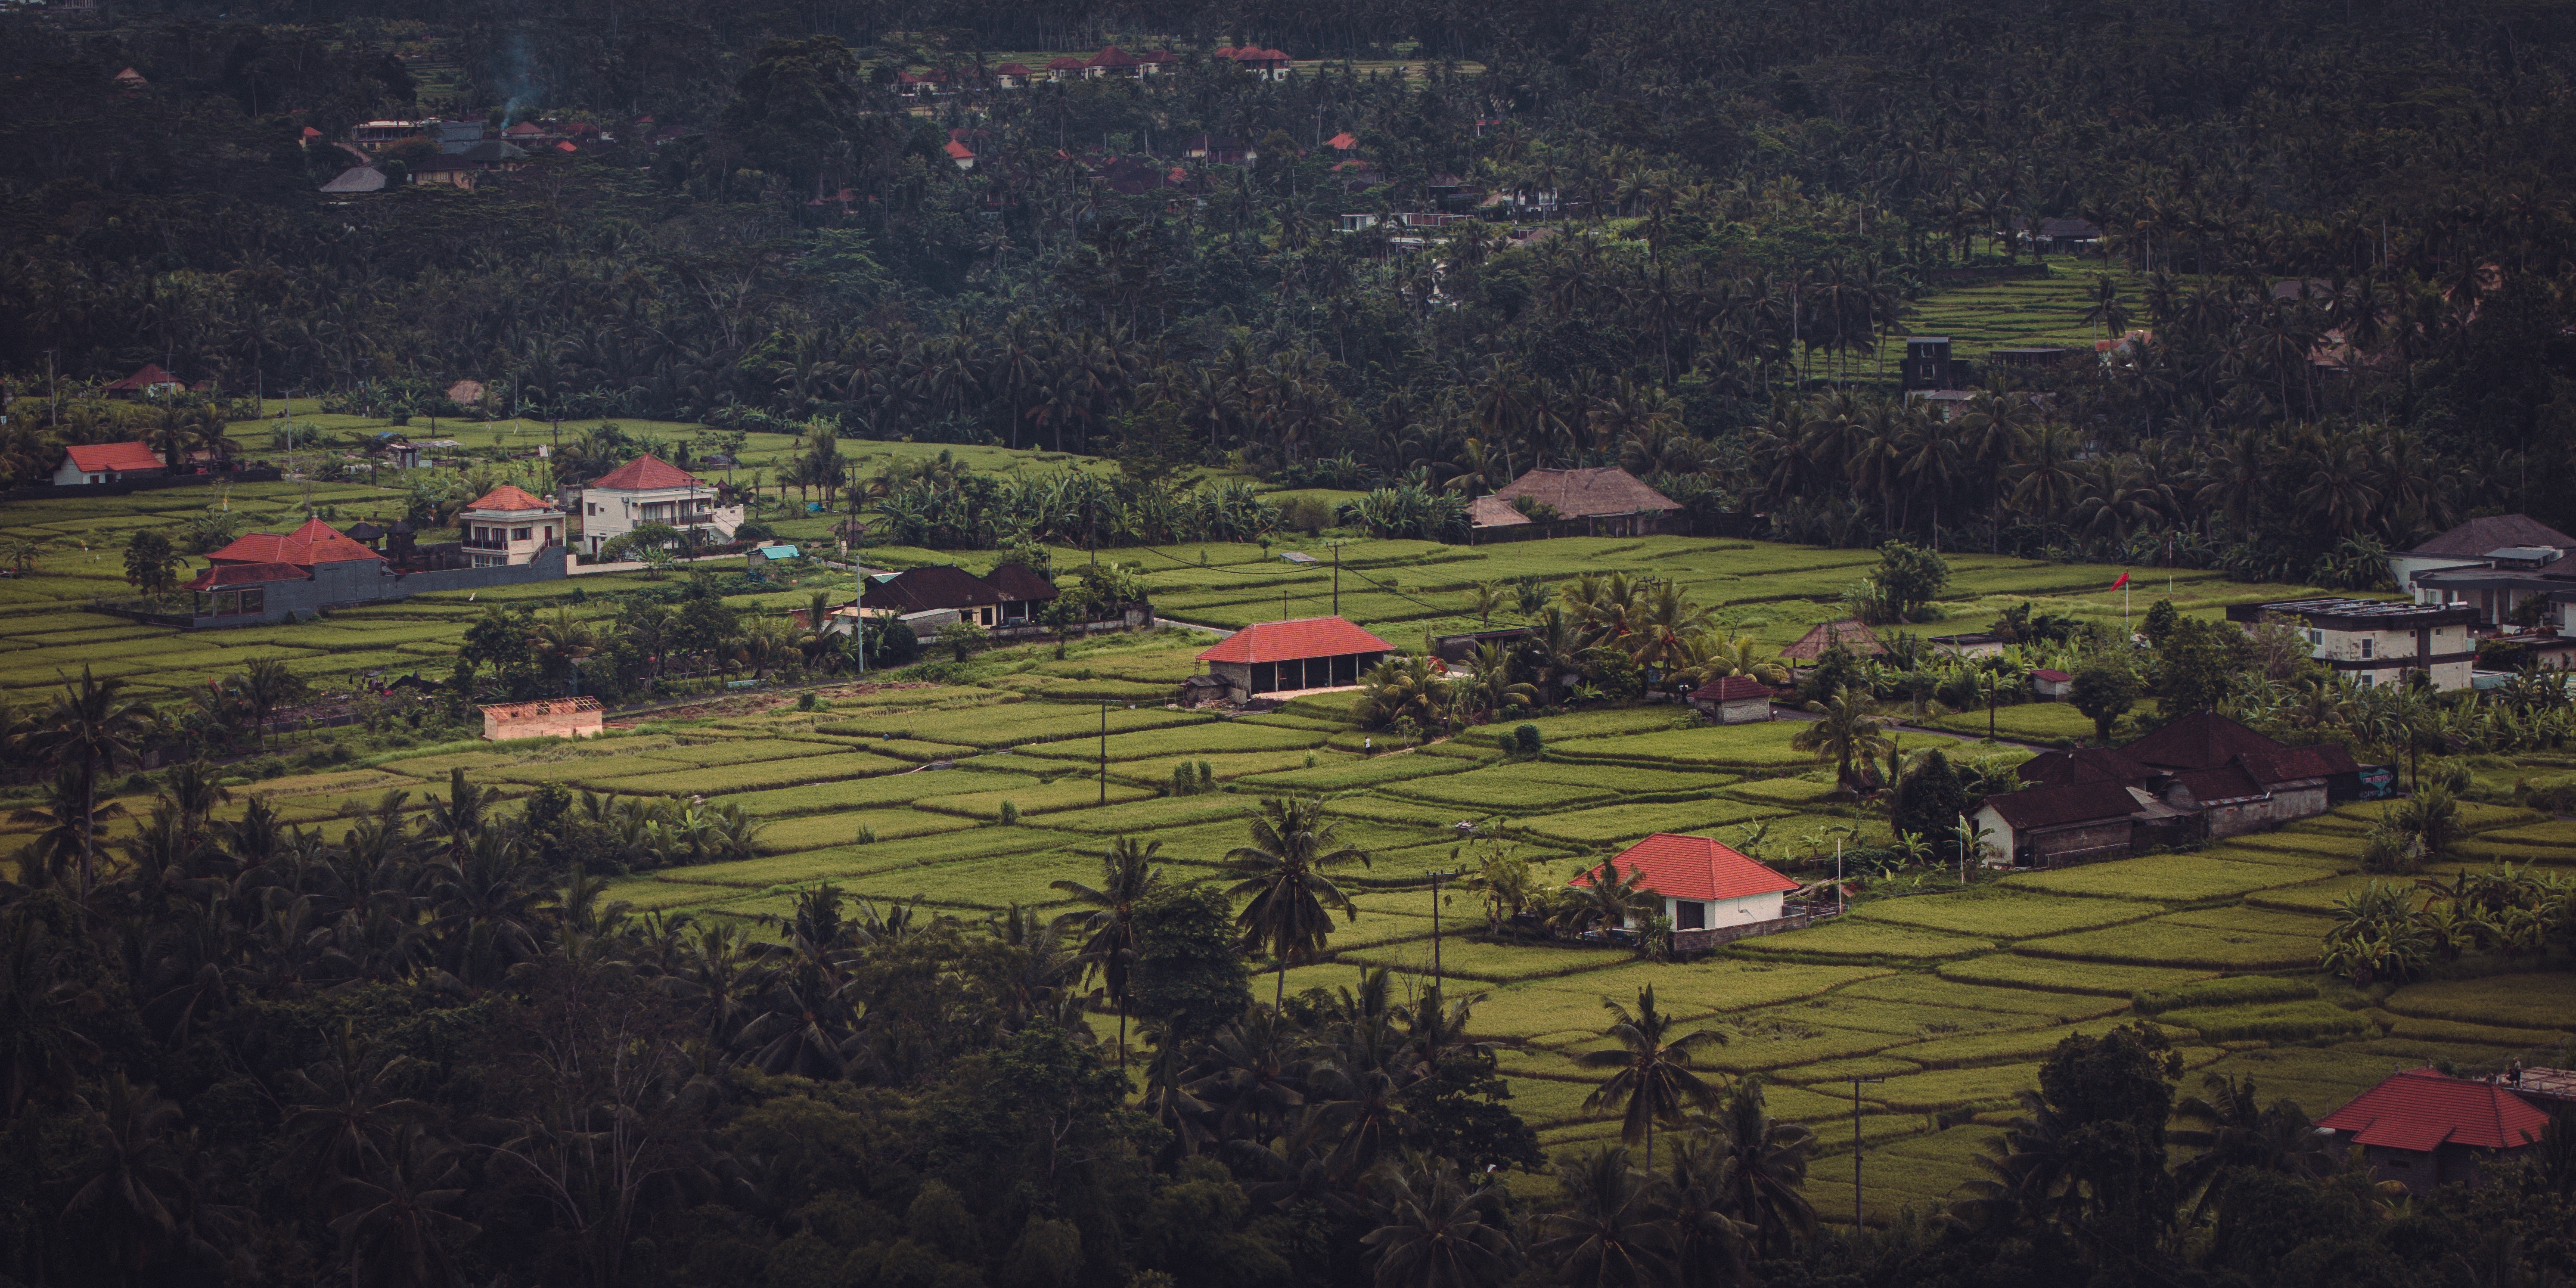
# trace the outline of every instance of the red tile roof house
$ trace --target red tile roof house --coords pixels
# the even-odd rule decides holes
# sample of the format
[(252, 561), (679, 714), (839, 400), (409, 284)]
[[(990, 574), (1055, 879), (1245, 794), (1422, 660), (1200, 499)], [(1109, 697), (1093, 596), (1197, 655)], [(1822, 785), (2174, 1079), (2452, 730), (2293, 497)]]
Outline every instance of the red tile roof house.
[(156, 364), (147, 364), (130, 376), (103, 386), (102, 390), (108, 397), (121, 399), (165, 397), (186, 390), (185, 383)]
[(643, 524), (658, 523), (684, 530), (695, 528), (706, 531), (716, 542), (730, 541), (745, 517), (741, 506), (718, 507), (715, 486), (648, 453), (584, 486), (572, 502), (583, 526), (580, 539), (588, 552), (597, 556), (607, 542)]
[(1771, 686), (1751, 677), (1738, 675), (1725, 677), (1691, 691), (1689, 703), (1704, 715), (1714, 718), (1722, 725), (1766, 721), (1773, 718), (1772, 701), (1775, 694)]
[(449, 554), (445, 565), (401, 565), (314, 517), (289, 534), (249, 533), (207, 556), (210, 567), (180, 589), (193, 597), (188, 612), (125, 612), (129, 616), (193, 628), (251, 625), (371, 602), (397, 600), (429, 591), (468, 590), (558, 579), (565, 575), (565, 556), (560, 545), (541, 549), (524, 564), (460, 568), (461, 557)]
[(144, 443), (138, 441), (70, 447), (62, 464), (52, 478), (53, 486), (74, 487), (114, 483), (138, 477), (157, 477), (167, 473), (167, 463)]
[(1390, 644), (1342, 618), (1335, 616), (1248, 625), (1197, 656), (1209, 666), (1209, 676), (1222, 681), (1233, 696), (1242, 697), (1357, 686), (1361, 676), (1395, 650)]
[(2339, 1145), (2360, 1145), (2374, 1180), (2399, 1182), (2415, 1195), (2424, 1195), (2444, 1184), (2478, 1184), (2482, 1162), (2520, 1156), (2538, 1142), (2550, 1114), (2498, 1083), (2452, 1078), (2427, 1067), (2397, 1073), (2316, 1122), (2318, 1127), (2334, 1134)]
[[(1801, 885), (1721, 842), (1701, 837), (1656, 833), (1603, 863), (1617, 876), (1641, 873), (1643, 886), (1661, 898), (1662, 912), (1673, 925), (1676, 950), (1701, 951), (1735, 939), (1802, 928), (1809, 924), (1809, 914), (1787, 906), (1786, 896)], [(1570, 884), (1589, 887), (1598, 877), (1599, 867), (1577, 875)]]

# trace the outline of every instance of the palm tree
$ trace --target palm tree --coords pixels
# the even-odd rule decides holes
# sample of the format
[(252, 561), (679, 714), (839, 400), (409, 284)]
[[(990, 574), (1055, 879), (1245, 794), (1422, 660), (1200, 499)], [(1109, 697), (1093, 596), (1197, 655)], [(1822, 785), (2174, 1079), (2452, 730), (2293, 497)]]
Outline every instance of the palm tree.
[(1622, 875), (1611, 860), (1605, 859), (1596, 870), (1581, 874), (1570, 892), (1569, 906), (1555, 917), (1554, 924), (1579, 932), (1598, 926), (1616, 928), (1632, 922), (1643, 922), (1660, 913), (1663, 899), (1646, 885), (1643, 868), (1632, 867)]
[(404, 1127), (390, 1146), (385, 1162), (366, 1177), (341, 1181), (333, 1198), (346, 1211), (332, 1222), (354, 1283), (392, 1288), (447, 1288), (462, 1281), (449, 1249), (480, 1232), (477, 1226), (447, 1211), (465, 1197), (466, 1181), (458, 1150), (432, 1141), (417, 1124)]
[(1809, 1160), (1818, 1146), (1816, 1133), (1807, 1126), (1768, 1119), (1760, 1078), (1750, 1078), (1736, 1088), (1716, 1115), (1696, 1120), (1708, 1150), (1692, 1161), (1705, 1169), (1705, 1183), (1716, 1193), (1718, 1209), (1751, 1226), (1763, 1251), (1776, 1255), (1788, 1251), (1792, 1237), (1813, 1236), (1818, 1216), (1803, 1190)]
[(383, 1164), (403, 1124), (429, 1115), (430, 1106), (396, 1093), (395, 1084), (412, 1061), (403, 1056), (380, 1057), (355, 1036), (353, 1021), (345, 1021), (329, 1059), (286, 1074), (287, 1111), (278, 1129), (287, 1149), (281, 1163), (299, 1174), (311, 1193), (319, 1193), (333, 1178), (364, 1174)]
[(235, 685), (251, 709), (256, 737), (264, 745), (269, 718), (274, 711), (295, 701), (305, 693), (305, 681), (288, 669), (283, 659), (271, 657), (251, 660), (235, 681)]
[(1338, 909), (1355, 922), (1358, 909), (1323, 872), (1355, 860), (1367, 867), (1371, 858), (1362, 848), (1338, 841), (1339, 821), (1325, 822), (1319, 799), (1273, 799), (1264, 802), (1264, 815), (1252, 820), (1250, 843), (1228, 851), (1222, 867), (1241, 879), (1227, 891), (1229, 897), (1250, 897), (1237, 918), (1245, 949), (1265, 951), (1278, 962), (1274, 1009), (1284, 1004), (1284, 974), (1290, 963), (1311, 958), (1323, 948), (1330, 932), (1330, 913)]
[(1489, 581), (1477, 583), (1471, 590), (1472, 608), (1484, 626), (1490, 628), (1492, 613), (1508, 604), (1511, 598), (1510, 592), (1498, 583)]
[(13, 916), (7, 943), (0, 946), (0, 1116), (14, 1121), (28, 1101), (39, 1098), (55, 1103), (78, 1103), (79, 1066), (99, 1056), (99, 1047), (82, 1032), (82, 1017), (100, 1010), (105, 1002), (98, 992), (67, 973), (70, 956), (45, 933), (39, 916)]
[(1831, 760), (1837, 767), (1837, 784), (1848, 790), (1859, 790), (1854, 766), (1884, 756), (1892, 746), (1872, 712), (1866, 696), (1849, 685), (1837, 690), (1830, 700), (1808, 704), (1820, 718), (1803, 726), (1792, 738), (1792, 748), (1814, 754), (1821, 761)]
[(2171, 1141), (2203, 1151), (2177, 1166), (2175, 1176), (2186, 1192), (2200, 1193), (2188, 1225), (2195, 1225), (2217, 1193), (2216, 1181), (2226, 1172), (2248, 1170), (2319, 1179), (2331, 1175), (2339, 1164), (2329, 1137), (2320, 1135), (2297, 1102), (2278, 1098), (2268, 1107), (2258, 1107), (2254, 1082), (2213, 1072), (2204, 1075), (2205, 1096), (2187, 1096), (2175, 1106), (2175, 1116), (2204, 1126), (2170, 1131)]
[(1679, 1119), (1687, 1107), (1711, 1108), (1719, 1091), (1690, 1071), (1694, 1051), (1710, 1043), (1725, 1044), (1725, 1035), (1714, 1030), (1698, 1030), (1675, 1039), (1669, 1036), (1674, 1018), (1658, 1009), (1652, 984), (1640, 989), (1635, 1013), (1605, 996), (1603, 1005), (1616, 1019), (1601, 1035), (1618, 1044), (1616, 1048), (1584, 1053), (1576, 1059), (1583, 1068), (1616, 1070), (1584, 1102), (1584, 1109), (1625, 1109), (1623, 1139), (1632, 1143), (1644, 1140), (1647, 1170), (1652, 1170), (1654, 1123)]
[(1058, 927), (1086, 934), (1080, 956), (1100, 973), (1108, 995), (1118, 1010), (1120, 1068), (1126, 1068), (1129, 975), (1139, 947), (1135, 905), (1161, 886), (1164, 872), (1154, 864), (1162, 842), (1118, 837), (1103, 856), (1101, 885), (1097, 888), (1065, 878), (1050, 882), (1051, 888), (1067, 894), (1078, 907), (1057, 918)]
[(29, 742), (31, 751), (51, 759), (58, 767), (76, 770), (81, 790), (82, 822), (79, 873), (79, 901), (86, 908), (95, 879), (99, 779), (137, 757), (139, 740), (159, 722), (149, 705), (123, 699), (123, 679), (97, 680), (86, 665), (78, 683), (67, 683)]
[(446, 798), (430, 797), (428, 810), (420, 819), (418, 825), (421, 835), (445, 840), (447, 858), (450, 864), (461, 864), (467, 849), (484, 829), (490, 809), (501, 801), (501, 792), (496, 788), (477, 788), (468, 782), (464, 767), (451, 767), (450, 791)]
[(1563, 1206), (1538, 1218), (1539, 1231), (1548, 1236), (1532, 1246), (1533, 1256), (1559, 1266), (1559, 1281), (1575, 1288), (1640, 1288), (1673, 1283), (1678, 1273), (1672, 1232), (1656, 1213), (1661, 1187), (1655, 1178), (1632, 1167), (1625, 1146), (1606, 1145), (1584, 1153), (1558, 1172)]
[(178, 1105), (157, 1095), (152, 1084), (132, 1084), (121, 1069), (105, 1079), (100, 1104), (88, 1114), (91, 1152), (83, 1162), (81, 1184), (63, 1210), (63, 1218), (95, 1210), (122, 1236), (111, 1243), (121, 1282), (142, 1267), (150, 1245), (177, 1232), (192, 1186), (177, 1164), (170, 1135), (183, 1113)]
[(1380, 1224), (1359, 1240), (1367, 1249), (1375, 1288), (1496, 1288), (1510, 1281), (1520, 1263), (1501, 1186), (1468, 1184), (1450, 1159), (1414, 1155), (1401, 1170), (1391, 1166), (1381, 1169), (1372, 1188), (1379, 1197)]
[(540, 655), (562, 665), (570, 682), (570, 677), (580, 661), (596, 654), (600, 646), (599, 634), (591, 622), (573, 617), (567, 607), (558, 606), (551, 616), (537, 620), (529, 629), (529, 639)]

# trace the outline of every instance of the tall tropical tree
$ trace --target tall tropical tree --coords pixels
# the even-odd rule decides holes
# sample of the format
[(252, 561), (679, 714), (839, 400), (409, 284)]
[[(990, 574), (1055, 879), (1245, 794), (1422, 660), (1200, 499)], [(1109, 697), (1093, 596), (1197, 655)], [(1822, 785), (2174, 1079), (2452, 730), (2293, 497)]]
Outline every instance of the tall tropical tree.
[(1085, 935), (1080, 951), (1082, 960), (1099, 973), (1119, 1017), (1119, 1051), (1121, 1068), (1126, 1067), (1129, 982), (1139, 943), (1135, 906), (1163, 883), (1163, 871), (1154, 864), (1162, 842), (1118, 837), (1103, 856), (1099, 887), (1064, 878), (1050, 882), (1051, 888), (1068, 895), (1077, 907), (1057, 918), (1058, 927)]
[(1727, 1041), (1720, 1031), (1702, 1029), (1676, 1037), (1672, 1034), (1673, 1018), (1658, 1007), (1652, 985), (1646, 985), (1639, 991), (1635, 1013), (1606, 996), (1602, 1003), (1615, 1019), (1601, 1034), (1617, 1046), (1577, 1056), (1581, 1068), (1612, 1070), (1611, 1075), (1583, 1102), (1586, 1109), (1624, 1110), (1623, 1140), (1645, 1144), (1647, 1170), (1652, 1170), (1654, 1125), (1659, 1121), (1678, 1121), (1688, 1108), (1708, 1109), (1714, 1105), (1719, 1091), (1690, 1070), (1697, 1049)]
[(1469, 1184), (1450, 1159), (1417, 1155), (1406, 1159), (1404, 1166), (1382, 1166), (1371, 1187), (1379, 1206), (1379, 1224), (1362, 1238), (1376, 1288), (1496, 1288), (1510, 1281), (1521, 1260), (1500, 1186)]
[(123, 679), (98, 680), (86, 665), (78, 682), (68, 682), (29, 741), (31, 750), (78, 775), (83, 810), (78, 877), (79, 899), (86, 908), (95, 880), (99, 779), (137, 758), (142, 737), (159, 723), (148, 705), (123, 698)]
[(1813, 1236), (1818, 1216), (1803, 1190), (1808, 1164), (1819, 1143), (1815, 1132), (1807, 1126), (1768, 1118), (1760, 1078), (1749, 1078), (1734, 1088), (1717, 1114), (1696, 1120), (1706, 1148), (1693, 1163), (1705, 1169), (1705, 1183), (1714, 1191), (1719, 1209), (1750, 1227), (1761, 1250), (1774, 1256), (1788, 1251), (1793, 1239)]
[(1320, 952), (1329, 937), (1333, 910), (1355, 921), (1358, 909), (1328, 876), (1326, 870), (1355, 862), (1367, 867), (1371, 858), (1363, 849), (1338, 839), (1339, 821), (1327, 821), (1318, 798), (1271, 799), (1264, 803), (1264, 814), (1251, 822), (1249, 843), (1228, 851), (1223, 869), (1239, 878), (1228, 896), (1249, 899), (1237, 916), (1246, 950), (1266, 952), (1278, 963), (1273, 1007), (1283, 1006), (1285, 969)]
[(1855, 767), (1885, 755), (1893, 746), (1872, 710), (1865, 693), (1850, 685), (1840, 688), (1827, 700), (1808, 704), (1820, 718), (1803, 726), (1792, 736), (1792, 747), (1836, 764), (1837, 784), (1848, 790), (1858, 790), (1861, 785)]
[(1545, 1237), (1531, 1247), (1533, 1255), (1558, 1267), (1558, 1281), (1572, 1288), (1647, 1288), (1674, 1283), (1678, 1271), (1672, 1231), (1658, 1211), (1661, 1187), (1655, 1177), (1634, 1167), (1625, 1146), (1605, 1145), (1586, 1152), (1559, 1169), (1560, 1207), (1539, 1217), (1538, 1228)]

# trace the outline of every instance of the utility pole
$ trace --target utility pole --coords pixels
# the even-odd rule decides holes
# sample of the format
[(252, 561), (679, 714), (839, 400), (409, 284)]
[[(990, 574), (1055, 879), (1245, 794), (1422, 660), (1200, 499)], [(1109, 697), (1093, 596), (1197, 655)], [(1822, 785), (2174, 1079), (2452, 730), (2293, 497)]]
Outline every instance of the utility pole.
[(1434, 925), (1434, 989), (1439, 988), (1443, 977), (1441, 950), (1442, 933), (1440, 883), (1445, 879), (1452, 879), (1459, 875), (1459, 870), (1445, 871), (1430, 872)]
[(1883, 1082), (1881, 1078), (1852, 1077), (1853, 1108), (1854, 1194), (1854, 1224), (1856, 1232), (1862, 1227), (1863, 1209), (1863, 1194), (1861, 1174), (1861, 1132), (1859, 1087), (1865, 1083), (1872, 1084)]
[(1106, 806), (1106, 739), (1107, 735), (1106, 718), (1109, 711), (1109, 703), (1103, 702), (1101, 706), (1101, 715), (1098, 770), (1099, 792), (1098, 800), (1100, 804)]
[(48, 361), (49, 411), (49, 428), (59, 428), (59, 396), (55, 365), (55, 356), (59, 350), (49, 347), (45, 351)]
[(1340, 616), (1339, 603), (1339, 575), (1341, 566), (1339, 553), (1343, 543), (1337, 540), (1329, 543), (1333, 553), (1333, 585), (1332, 600), (1334, 617)]

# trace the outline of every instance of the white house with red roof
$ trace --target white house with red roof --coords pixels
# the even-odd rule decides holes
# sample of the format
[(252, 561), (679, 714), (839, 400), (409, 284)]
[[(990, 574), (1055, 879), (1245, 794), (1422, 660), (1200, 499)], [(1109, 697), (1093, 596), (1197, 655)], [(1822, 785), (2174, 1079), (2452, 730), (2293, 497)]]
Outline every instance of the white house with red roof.
[(102, 386), (102, 392), (111, 398), (158, 398), (167, 397), (186, 390), (186, 383), (156, 364), (148, 363), (130, 376)]
[(58, 487), (86, 486), (113, 483), (133, 478), (156, 476), (167, 473), (167, 463), (141, 441), (72, 446), (51, 481)]
[(1590, 886), (1604, 867), (1620, 878), (1639, 873), (1642, 887), (1661, 898), (1663, 914), (1674, 928), (1677, 947), (1692, 951), (1739, 937), (1804, 926), (1806, 918), (1789, 914), (1785, 897), (1802, 886), (1722, 842), (1703, 837), (1656, 833), (1574, 878), (1571, 885)]
[(2502, 1083), (2449, 1077), (2429, 1067), (2399, 1072), (2316, 1122), (2319, 1129), (2333, 1133), (2338, 1145), (2359, 1145), (2376, 1181), (2396, 1181), (2419, 1196), (2447, 1183), (2477, 1184), (2484, 1162), (2521, 1155), (2537, 1143), (2551, 1115)]
[(531, 562), (540, 550), (563, 544), (567, 516), (552, 504), (516, 486), (504, 484), (461, 509), (457, 520), (469, 566), (480, 567), (517, 565)]
[(581, 540), (589, 553), (597, 555), (608, 542), (646, 524), (663, 524), (684, 531), (694, 529), (710, 533), (716, 541), (730, 541), (745, 517), (741, 506), (718, 506), (715, 486), (650, 454), (644, 454), (588, 485), (579, 494)]
[(1356, 686), (1362, 675), (1393, 651), (1393, 646), (1338, 616), (1248, 625), (1197, 656), (1208, 665), (1210, 674), (1238, 697)]

